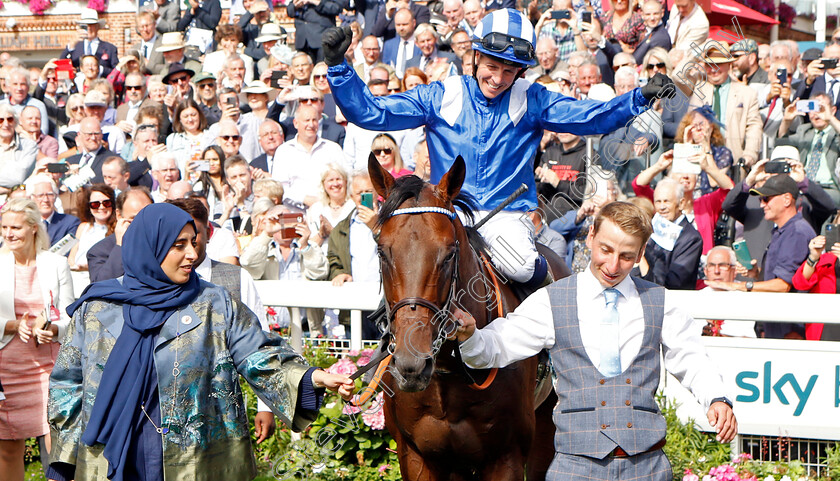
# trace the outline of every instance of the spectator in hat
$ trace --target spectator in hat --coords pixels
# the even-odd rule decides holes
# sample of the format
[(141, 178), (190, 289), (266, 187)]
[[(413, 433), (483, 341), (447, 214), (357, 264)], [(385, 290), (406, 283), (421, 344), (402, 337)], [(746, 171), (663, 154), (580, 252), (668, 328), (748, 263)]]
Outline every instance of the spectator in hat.
[(218, 104), (217, 92), (216, 87), (217, 86), (216, 77), (210, 73), (201, 71), (193, 78), (193, 82), (198, 95), (199, 106), (203, 112), (209, 126), (210, 125), (217, 123), (221, 117), (221, 109)]
[(837, 173), (837, 161), (840, 150), (840, 121), (836, 116), (837, 107), (831, 104), (831, 100), (828, 94), (822, 93), (812, 96), (812, 100), (818, 102), (819, 110), (815, 112), (810, 112), (806, 115), (811, 122), (803, 123), (790, 135), (788, 126), (795, 118), (805, 116), (805, 112), (798, 112), (795, 103), (789, 104), (785, 110), (783, 119), (779, 129), (780, 136), (777, 142), (780, 145), (793, 145), (798, 151), (800, 159), (806, 159), (803, 163), (806, 176), (809, 180), (820, 185), (832, 199), (835, 206), (840, 206), (840, 180)]
[(101, 75), (106, 76), (116, 67), (118, 60), (118, 52), (116, 46), (98, 38), (100, 23), (97, 11), (90, 8), (83, 8), (77, 29), (79, 40), (75, 45), (69, 43), (59, 58), (69, 58), (77, 70), (80, 66), (81, 57), (88, 55), (94, 56), (100, 60)]
[(250, 113), (261, 120), (265, 119), (268, 112), (269, 95), (267, 94), (273, 90), (260, 80), (257, 80), (247, 82), (245, 87), (242, 91), (246, 96), (250, 109)]
[[(104, 124), (105, 114), (108, 108), (108, 100), (106, 96), (98, 90), (91, 90), (85, 96), (84, 106), (86, 115), (96, 117), (101, 124)], [(126, 141), (125, 134), (120, 128), (113, 125), (103, 125), (101, 129), (105, 140), (109, 149), (115, 152), (121, 151)]]
[[(743, 225), (743, 236), (747, 243), (748, 249), (754, 259), (760, 262), (762, 253), (766, 250), (771, 238), (773, 223), (764, 219), (764, 211), (757, 197), (749, 195), (750, 189), (762, 185), (764, 181), (777, 174), (769, 174), (764, 171), (767, 159), (758, 162), (740, 184), (735, 186), (727, 195), (722, 205), (724, 211)], [(789, 145), (774, 147), (768, 161), (783, 161), (790, 166), (790, 175), (798, 184), (801, 195), (797, 197), (797, 205), (803, 217), (815, 231), (821, 230), (822, 225), (837, 211), (830, 197), (819, 185), (808, 180), (797, 149)]]
[(729, 51), (736, 58), (732, 65), (732, 73), (735, 78), (747, 84), (756, 89), (757, 93), (761, 91), (765, 85), (770, 83), (767, 72), (759, 66), (758, 59), (758, 46), (755, 40), (749, 39), (743, 39), (734, 43)]
[(257, 64), (257, 71), (260, 75), (268, 70), (271, 57), (271, 49), (279, 42), (285, 43), (287, 35), (286, 30), (275, 23), (268, 22), (263, 24), (260, 30), (259, 35), (253, 40), (260, 45), (263, 51), (263, 55), (257, 58), (255, 57)]
[(7, 95), (0, 102), (11, 105), (15, 112), (20, 115), (26, 106), (31, 106), (39, 110), (41, 123), (39, 127), (43, 134), (46, 135), (49, 129), (49, 122), (47, 110), (45, 104), (41, 101), (29, 95), (31, 89), (29, 73), (20, 68), (12, 69), (7, 73), (6, 89)]
[(750, 166), (757, 161), (762, 139), (762, 125), (756, 91), (738, 82), (730, 81), (731, 64), (735, 59), (726, 46), (721, 43), (715, 43), (705, 51), (704, 62), (706, 81), (696, 86), (687, 83), (685, 77), (678, 74), (674, 80), (686, 94), (691, 96), (688, 105), (709, 105), (719, 121), (726, 125), (725, 136), (725, 145), (732, 153), (734, 159), (744, 158)]
[(176, 63), (183, 65), (194, 72), (201, 70), (201, 63), (194, 59), (186, 55), (186, 42), (185, 44), (182, 32), (167, 32), (161, 36), (161, 45), (155, 50), (163, 54), (164, 59), (164, 63), (155, 73), (165, 76), (168, 72), (168, 65)]
[(132, 49), (138, 51), (142, 59), (142, 72), (146, 75), (152, 75), (159, 72), (164, 65), (164, 58), (162, 52), (158, 50), (162, 43), (162, 35), (157, 33), (155, 15), (150, 11), (142, 11), (137, 15), (136, 26), (136, 30), (141, 39), (131, 47)]
[[(799, 184), (788, 174), (779, 174), (769, 178), (761, 185), (750, 189), (750, 195), (758, 197), (766, 220), (775, 224), (770, 241), (765, 252), (751, 254), (764, 254), (757, 257), (763, 260), (748, 273), (750, 280), (743, 282), (708, 281), (709, 287), (726, 290), (769, 292), (789, 292), (792, 288), (794, 274), (809, 255), (809, 243), (816, 235), (814, 230), (797, 209), (796, 201), (800, 192)], [(781, 339), (785, 338), (804, 339), (804, 325), (797, 323), (766, 323), (756, 327), (761, 337)]]
[(171, 114), (174, 112), (175, 106), (183, 100), (193, 98), (192, 86), (190, 82), (196, 71), (185, 68), (182, 64), (175, 63), (169, 65), (168, 72), (163, 78), (163, 83), (174, 87), (171, 93), (167, 93), (164, 97), (164, 103)]
[(238, 24), (242, 32), (243, 37), (242, 42), (245, 46), (244, 50), (244, 54), (249, 56), (255, 63), (267, 55), (268, 51), (264, 49), (256, 39), (261, 35), (262, 27), (269, 22), (271, 12), (267, 3), (265, 0), (257, 0), (252, 3), (249, 10), (239, 19)]
[(796, 68), (794, 74), (794, 78), (798, 81), (803, 79), (806, 75), (809, 64), (814, 61), (819, 59), (822, 55), (822, 50), (818, 48), (809, 48), (801, 56), (799, 64)]

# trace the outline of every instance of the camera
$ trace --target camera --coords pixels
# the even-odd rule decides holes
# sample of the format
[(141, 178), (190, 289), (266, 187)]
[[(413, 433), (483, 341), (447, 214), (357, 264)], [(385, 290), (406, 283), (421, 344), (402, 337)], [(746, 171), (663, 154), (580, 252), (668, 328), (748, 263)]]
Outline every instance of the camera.
[(785, 85), (787, 82), (787, 69), (785, 68), (779, 68), (776, 73), (777, 77), (778, 80), (781, 85)]
[(829, 70), (833, 69), (837, 67), (838, 59), (833, 58), (831, 59), (819, 59), (823, 66), (823, 69), (828, 70)]
[(764, 167), (765, 172), (769, 174), (788, 174), (791, 170), (790, 164), (785, 161), (770, 161), (765, 164)]
[(282, 88), (279, 83), (280, 80), (287, 77), (287, 71), (273, 71), (269, 83), (270, 87), (279, 89)]
[(62, 174), (68, 172), (69, 168), (67, 164), (63, 162), (57, 163), (50, 163), (46, 164), (48, 173), (60, 173)]
[(569, 10), (556, 10), (551, 12), (551, 19), (557, 20), (564, 19), (570, 19), (571, 15)]

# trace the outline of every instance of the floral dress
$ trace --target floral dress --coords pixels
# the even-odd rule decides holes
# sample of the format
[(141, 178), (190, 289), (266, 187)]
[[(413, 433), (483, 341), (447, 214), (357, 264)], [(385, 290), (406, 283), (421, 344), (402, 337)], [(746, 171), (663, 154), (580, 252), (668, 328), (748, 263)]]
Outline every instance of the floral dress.
[(611, 10), (603, 16), (603, 36), (608, 39), (615, 39), (626, 44), (635, 49), (644, 37), (646, 30), (643, 18), (639, 12), (634, 12), (625, 22), (619, 31), (615, 32), (613, 29), (612, 21), (615, 10)]

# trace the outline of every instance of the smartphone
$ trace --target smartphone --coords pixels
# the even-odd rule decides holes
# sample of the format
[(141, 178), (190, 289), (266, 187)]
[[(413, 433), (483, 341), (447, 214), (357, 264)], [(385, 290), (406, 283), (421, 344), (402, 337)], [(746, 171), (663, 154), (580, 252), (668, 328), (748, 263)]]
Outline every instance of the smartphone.
[(790, 164), (785, 161), (770, 161), (765, 164), (764, 167), (765, 172), (769, 174), (788, 174), (791, 170)]
[(587, 23), (592, 23), (592, 12), (590, 11), (584, 11), (581, 16), (582, 22)]
[(63, 162), (57, 163), (47, 163), (47, 171), (50, 173), (65, 173), (69, 170), (69, 166)]
[(787, 84), (787, 68), (779, 68), (776, 73), (777, 77), (778, 80), (781, 85), (783, 85)]
[(555, 10), (551, 12), (551, 19), (557, 20), (564, 19), (570, 19), (571, 15), (569, 10)]
[(174, 91), (174, 87), (171, 85), (167, 85), (167, 95), (171, 95)]
[(840, 226), (833, 224), (827, 224), (825, 228), (825, 236), (826, 240), (824, 250), (826, 252), (830, 252), (832, 247), (836, 243), (840, 243)]
[(236, 102), (236, 100), (233, 96), (226, 98), (226, 104), (230, 106), (235, 106)]
[(279, 89), (282, 88), (279, 83), (280, 80), (286, 78), (288, 72), (284, 71), (273, 71), (269, 83), (270, 87)]
[(366, 207), (370, 209), (373, 209), (373, 193), (362, 193), (361, 196), (361, 204)]
[(820, 105), (817, 100), (798, 100), (796, 103), (796, 108), (797, 112), (802, 112), (806, 113), (815, 112), (819, 112), (820, 108)]
[(742, 239), (733, 243), (732, 247), (736, 254), (736, 258), (739, 263), (747, 269), (752, 269), (752, 260), (746, 241)]
[(281, 227), (280, 234), (283, 239), (290, 239), (300, 237), (295, 231), (296, 225), (305, 221), (302, 213), (283, 213), (279, 216), (279, 220)]
[(823, 69), (828, 70), (829, 70), (833, 69), (837, 67), (838, 59), (834, 58), (830, 59), (825, 58), (827, 59), (819, 59), (823, 66)]
[(195, 166), (194, 170), (198, 172), (209, 172), (209, 160), (197, 160), (199, 161), (195, 161), (194, 166)]

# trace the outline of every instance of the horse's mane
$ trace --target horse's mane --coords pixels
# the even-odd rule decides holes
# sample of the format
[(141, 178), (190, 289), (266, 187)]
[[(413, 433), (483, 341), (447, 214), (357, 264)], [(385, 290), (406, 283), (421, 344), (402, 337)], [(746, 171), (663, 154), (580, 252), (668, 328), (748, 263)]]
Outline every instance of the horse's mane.
[[(414, 198), (415, 206), (424, 187), (427, 183), (415, 175), (408, 175), (396, 179), (390, 194), (380, 208), (378, 223), (380, 225), (407, 201)], [(458, 208), (469, 220), (470, 225), (474, 219), (474, 214), (478, 207), (477, 201), (468, 193), (461, 191), (457, 197), (452, 201), (453, 206)], [(489, 257), (489, 246), (475, 228), (464, 225), (471, 246), (477, 252)]]

